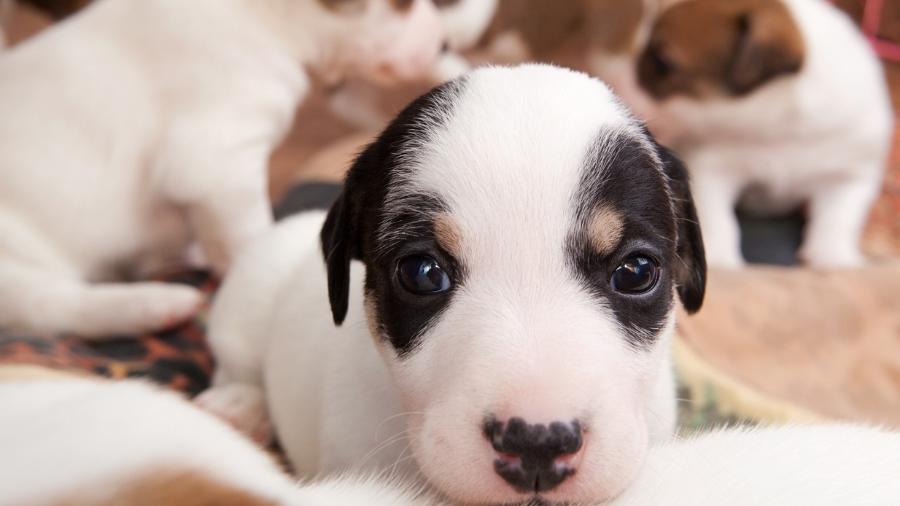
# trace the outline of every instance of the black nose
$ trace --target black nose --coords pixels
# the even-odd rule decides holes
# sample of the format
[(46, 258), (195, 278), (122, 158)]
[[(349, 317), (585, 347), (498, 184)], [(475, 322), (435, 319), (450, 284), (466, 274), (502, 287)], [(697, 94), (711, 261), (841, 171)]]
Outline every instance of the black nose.
[(582, 447), (582, 429), (578, 420), (569, 423), (553, 422), (547, 426), (540, 424), (529, 425), (521, 418), (512, 418), (505, 423), (489, 417), (484, 424), (484, 434), (500, 457), (494, 463), (495, 471), (505, 480), (517, 490), (524, 493), (538, 493), (551, 490), (575, 473), (575, 468), (560, 458), (575, 453)]

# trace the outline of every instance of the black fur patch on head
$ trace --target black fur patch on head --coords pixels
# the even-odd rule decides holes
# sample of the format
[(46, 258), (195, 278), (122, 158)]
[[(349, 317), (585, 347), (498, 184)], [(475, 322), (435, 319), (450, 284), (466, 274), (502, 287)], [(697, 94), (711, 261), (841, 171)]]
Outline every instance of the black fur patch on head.
[[(680, 163), (665, 150), (648, 139), (641, 140), (628, 133), (601, 134), (585, 164), (579, 189), (574, 202), (579, 219), (567, 245), (572, 269), (588, 290), (608, 305), (625, 331), (631, 344), (638, 348), (649, 346), (663, 327), (672, 307), (672, 287), (676, 284), (685, 307), (691, 311), (698, 309), (702, 300), (705, 271), (701, 238), (685, 174)], [(659, 267), (659, 278), (654, 288), (642, 294), (623, 294), (612, 288), (611, 279), (616, 268), (634, 254), (652, 259)], [(588, 236), (587, 221), (593, 210), (601, 207), (614, 210), (621, 219), (621, 238), (615, 248), (602, 254), (597, 252)]]
[(438, 86), (409, 105), (357, 159), (348, 173), (342, 194), (329, 213), (321, 235), (328, 274), (329, 294), (335, 324), (341, 324), (346, 314), (349, 291), (349, 264), (352, 259), (362, 260), (366, 265), (365, 291), (374, 307), (375, 328), (388, 339), (401, 357), (415, 348), (421, 335), (449, 304), (454, 289), (436, 295), (417, 296), (405, 291), (397, 280), (398, 261), (411, 254), (426, 254), (435, 258), (450, 275), (455, 287), (461, 281), (463, 269), (450, 254), (439, 247), (435, 238), (433, 224), (435, 215), (446, 208), (438, 196), (413, 192), (402, 194), (405, 179), (414, 169), (413, 164), (418, 150), (425, 146), (434, 131), (441, 128), (464, 84), (461, 80)]

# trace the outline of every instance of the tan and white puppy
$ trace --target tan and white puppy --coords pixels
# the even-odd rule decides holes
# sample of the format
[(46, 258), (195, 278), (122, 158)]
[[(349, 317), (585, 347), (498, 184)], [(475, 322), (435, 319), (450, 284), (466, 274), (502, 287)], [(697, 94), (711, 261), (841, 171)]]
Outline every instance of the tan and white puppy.
[(0, 504), (7, 506), (117, 506), (172, 506), (354, 506), (358, 505), (421, 506), (437, 504), (419, 493), (384, 479), (336, 479), (319, 483), (298, 484), (284, 472), (272, 458), (232, 428), (173, 393), (133, 380), (118, 382), (91, 379), (69, 378), (0, 381), (0, 402), (4, 409), (0, 424)]
[(757, 212), (780, 213), (805, 205), (808, 219), (800, 255), (810, 265), (828, 267), (859, 265), (863, 260), (858, 244), (871, 205), (878, 192), (891, 139), (892, 112), (881, 66), (873, 51), (852, 21), (828, 2), (820, 0), (690, 0), (676, 4), (658, 17), (636, 67), (640, 92), (650, 99), (631, 102), (665, 144), (674, 146), (690, 167), (694, 192), (711, 264), (735, 268), (743, 263), (739, 247), (739, 230), (733, 208), (740, 202)]
[(202, 300), (192, 288), (152, 283), (121, 284), (180, 258), (189, 242), (198, 239), (209, 262), (222, 273), (238, 250), (271, 225), (265, 170), (271, 151), (290, 126), (296, 106), (308, 89), (307, 68), (323, 73), (339, 72), (380, 81), (411, 78), (430, 68), (441, 47), (441, 31), (435, 7), (426, 0), (103, 0), (6, 53), (0, 61), (0, 275), (0, 328), (53, 333), (65, 331), (94, 336), (158, 329), (191, 315)]
[(213, 389), (201, 396), (200, 404), (229, 418), (250, 433), (264, 429), (268, 416), (295, 469), (304, 477), (356, 468), (419, 475), (454, 500), (476, 503), (514, 503), (538, 498), (551, 503), (606, 500), (619, 494), (637, 475), (651, 441), (667, 440), (674, 429), (674, 396), (668, 351), (677, 296), (690, 312), (700, 307), (706, 278), (702, 243), (683, 165), (654, 141), (602, 83), (580, 73), (544, 65), (479, 69), (416, 100), (360, 155), (348, 174), (342, 196), (327, 215), (315, 212), (287, 219), (246, 251), (226, 278), (210, 316), (210, 338), (219, 365)]

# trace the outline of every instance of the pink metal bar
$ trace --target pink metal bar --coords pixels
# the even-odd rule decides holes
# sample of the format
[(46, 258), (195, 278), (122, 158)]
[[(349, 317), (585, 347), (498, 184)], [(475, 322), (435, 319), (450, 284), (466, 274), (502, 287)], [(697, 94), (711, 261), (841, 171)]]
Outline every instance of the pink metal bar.
[(890, 41), (882, 39), (877, 37), (881, 22), (881, 16), (885, 0), (865, 0), (862, 23), (862, 29), (869, 39), (879, 56), (882, 58), (894, 61), (900, 61), (900, 44)]

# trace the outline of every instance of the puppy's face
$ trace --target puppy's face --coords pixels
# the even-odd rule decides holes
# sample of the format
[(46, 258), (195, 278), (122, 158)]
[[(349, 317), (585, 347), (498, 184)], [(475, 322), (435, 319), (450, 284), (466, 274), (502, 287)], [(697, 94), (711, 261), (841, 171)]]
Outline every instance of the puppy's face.
[(638, 79), (644, 89), (658, 99), (680, 96), (699, 98), (746, 95), (776, 77), (799, 72), (804, 56), (804, 44), (802, 35), (788, 10), (780, 0), (689, 0), (677, 4), (663, 12), (653, 28), (649, 41), (638, 61)]
[(358, 77), (381, 84), (389, 84), (421, 77), (433, 66), (440, 53), (444, 38), (443, 30), (437, 7), (431, 0), (297, 0), (305, 22), (315, 20), (312, 28), (325, 43), (322, 50), (325, 58), (331, 66), (328, 71), (344, 76)]
[(438, 88), (413, 103), (362, 153), (349, 173), (343, 195), (331, 211), (322, 232), (334, 319), (339, 324), (346, 315), (350, 259), (360, 259), (366, 264), (365, 295), (370, 330), (407, 404), (412, 451), (427, 479), (454, 499), (480, 503), (514, 503), (538, 496), (547, 501), (601, 500), (619, 494), (640, 468), (648, 443), (648, 431), (666, 418), (650, 402), (665, 366), (676, 292), (690, 311), (699, 308), (703, 294), (705, 270), (701, 239), (683, 167), (654, 142), (601, 83), (578, 73), (547, 66), (483, 69)]

